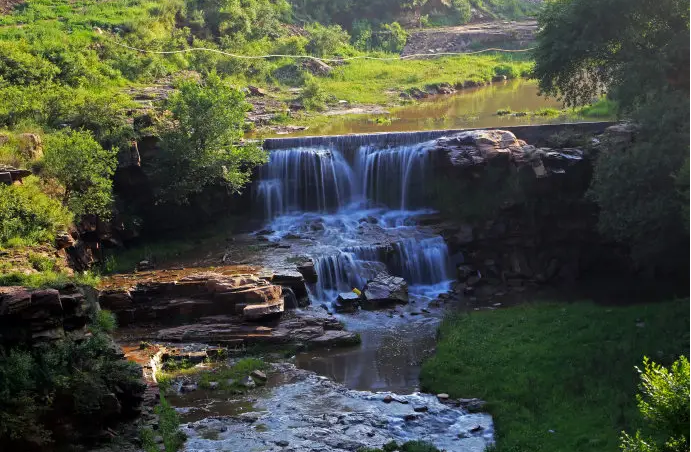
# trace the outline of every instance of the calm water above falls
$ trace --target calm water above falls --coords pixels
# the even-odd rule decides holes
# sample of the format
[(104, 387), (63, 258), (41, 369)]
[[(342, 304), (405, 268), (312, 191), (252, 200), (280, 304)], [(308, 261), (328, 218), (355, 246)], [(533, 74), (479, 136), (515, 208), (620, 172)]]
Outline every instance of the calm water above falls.
[[(361, 115), (346, 117), (333, 116), (328, 123), (312, 127), (307, 130), (289, 134), (290, 136), (309, 135), (334, 135), (356, 133), (366, 133), (444, 129), (495, 127), (563, 122), (561, 119), (530, 116), (496, 116), (497, 110), (508, 108), (515, 112), (526, 111), (533, 111), (543, 108), (563, 108), (562, 103), (553, 98), (538, 96), (537, 82), (530, 80), (512, 80), (504, 83), (497, 83), (484, 87), (459, 91), (457, 94), (446, 96), (435, 96), (412, 105), (391, 109), (389, 115)], [(392, 123), (380, 124), (373, 121), (375, 117), (389, 117)]]

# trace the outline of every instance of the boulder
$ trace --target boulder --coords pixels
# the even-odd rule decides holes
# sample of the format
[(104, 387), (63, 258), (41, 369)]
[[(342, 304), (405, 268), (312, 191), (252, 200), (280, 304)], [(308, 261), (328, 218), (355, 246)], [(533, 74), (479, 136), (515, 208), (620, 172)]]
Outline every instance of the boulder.
[(304, 68), (314, 75), (323, 76), (329, 75), (332, 71), (332, 67), (319, 59), (305, 59), (302, 64), (303, 68)]
[(402, 278), (379, 273), (375, 278), (368, 281), (363, 291), (363, 298), (361, 302), (363, 309), (372, 310), (387, 307), (393, 304), (406, 304), (409, 302), (408, 291), (408, 283)]
[(248, 85), (247, 88), (250, 94), (253, 96), (263, 97), (267, 95), (266, 91), (263, 89), (252, 85)]
[(307, 283), (317, 283), (318, 277), (314, 264), (314, 262), (310, 260), (310, 261), (301, 264), (297, 266), (297, 269), (302, 275), (304, 279)]
[(518, 139), (513, 133), (505, 130), (472, 130), (458, 133), (449, 137), (440, 138), (437, 142), (438, 147), (445, 151), (452, 166), (464, 168), (490, 163), (499, 164), (506, 164), (517, 156), (523, 157), (526, 152), (535, 148)]
[(353, 292), (344, 292), (339, 294), (337, 298), (336, 304), (334, 308), (336, 312), (340, 313), (347, 312), (356, 312), (358, 308), (360, 300), (360, 296)]

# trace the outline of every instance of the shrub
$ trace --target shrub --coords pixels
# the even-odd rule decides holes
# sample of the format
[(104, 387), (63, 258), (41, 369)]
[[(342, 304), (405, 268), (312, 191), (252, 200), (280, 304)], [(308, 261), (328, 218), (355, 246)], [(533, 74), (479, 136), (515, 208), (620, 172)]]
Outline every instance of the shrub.
[(54, 240), (56, 232), (67, 227), (71, 222), (72, 216), (60, 202), (49, 197), (41, 191), (38, 180), (31, 176), (24, 179), (24, 183), (20, 185), (5, 186), (0, 184), (0, 246), (5, 246), (10, 242), (16, 245), (21, 244), (33, 244), (41, 242), (50, 242)]
[(26, 47), (14, 42), (0, 41), (0, 80), (16, 85), (28, 85), (44, 82), (50, 80), (59, 73), (59, 68), (42, 58), (34, 55), (28, 52)]
[(45, 149), (44, 170), (47, 176), (55, 178), (64, 188), (63, 202), (77, 216), (92, 214), (106, 218), (110, 217), (110, 210), (112, 202), (112, 178), (117, 162), (117, 148), (105, 149), (95, 140), (91, 132), (67, 130), (58, 132), (47, 136), (45, 142)]
[(621, 449), (625, 452), (685, 452), (689, 450), (688, 432), (689, 420), (689, 384), (690, 372), (688, 359), (683, 355), (668, 369), (651, 361), (646, 357), (643, 362), (643, 369), (637, 369), (641, 377), (640, 389), (641, 393), (637, 395), (638, 409), (656, 436), (647, 438), (641, 431), (637, 431), (633, 437), (623, 432), (621, 439)]
[(505, 76), (509, 79), (521, 77), (521, 71), (515, 66), (511, 64), (501, 64), (494, 67), (494, 72), (495, 76)]
[(322, 56), (333, 55), (338, 52), (341, 48), (347, 47), (351, 37), (338, 25), (325, 26), (318, 23), (315, 23), (304, 27), (309, 33), (309, 41), (305, 49), (312, 55), (322, 57)]
[(138, 366), (120, 359), (110, 348), (110, 339), (100, 331), (85, 339), (78, 341), (68, 339), (57, 343), (39, 345), (30, 350), (15, 349), (0, 353), (0, 446), (5, 450), (25, 450), (44, 446), (51, 441), (59, 444), (70, 443), (97, 433), (109, 423), (112, 412), (105, 409), (113, 394), (140, 384), (141, 375)]
[(307, 110), (324, 110), (327, 95), (315, 77), (309, 77), (304, 86), (301, 93), (300, 99)]
[(383, 50), (395, 53), (400, 53), (404, 48), (408, 38), (408, 34), (401, 26), (398, 22), (393, 22), (390, 24), (385, 24), (381, 27), (385, 33), (382, 34), (381, 41), (379, 47)]

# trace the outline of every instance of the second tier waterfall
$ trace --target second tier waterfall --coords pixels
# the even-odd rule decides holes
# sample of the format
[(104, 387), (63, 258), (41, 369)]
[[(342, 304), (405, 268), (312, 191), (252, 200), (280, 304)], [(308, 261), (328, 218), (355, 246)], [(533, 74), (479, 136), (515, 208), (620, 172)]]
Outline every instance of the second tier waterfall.
[(413, 290), (444, 291), (447, 287), (449, 261), (448, 250), (442, 238), (418, 226), (414, 218), (430, 211), (424, 206), (423, 187), (429, 177), (430, 143), (420, 143), (392, 147), (360, 146), (343, 152), (335, 146), (325, 147), (309, 146), (272, 150), (269, 163), (261, 169), (255, 193), (267, 224), (270, 239), (303, 238), (311, 243), (309, 255), (315, 262), (318, 279), (311, 292), (314, 301), (330, 303), (341, 292), (363, 287), (367, 280), (382, 272), (405, 278)]

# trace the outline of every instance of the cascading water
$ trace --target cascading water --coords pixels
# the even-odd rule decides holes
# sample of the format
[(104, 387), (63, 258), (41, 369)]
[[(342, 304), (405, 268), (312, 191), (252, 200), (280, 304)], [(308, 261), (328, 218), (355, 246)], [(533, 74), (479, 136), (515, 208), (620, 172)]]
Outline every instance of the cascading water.
[(441, 237), (416, 226), (415, 217), (429, 211), (424, 209), (423, 189), (428, 175), (429, 143), (391, 147), (361, 146), (349, 152), (342, 152), (335, 147), (302, 147), (272, 150), (268, 164), (261, 169), (256, 191), (274, 241), (289, 237), (305, 237), (318, 244), (311, 248), (319, 280), (310, 293), (316, 302), (333, 302), (339, 292), (363, 287), (367, 280), (382, 272), (404, 277), (412, 288), (424, 286), (440, 292), (447, 288), (449, 258), (446, 245)]

